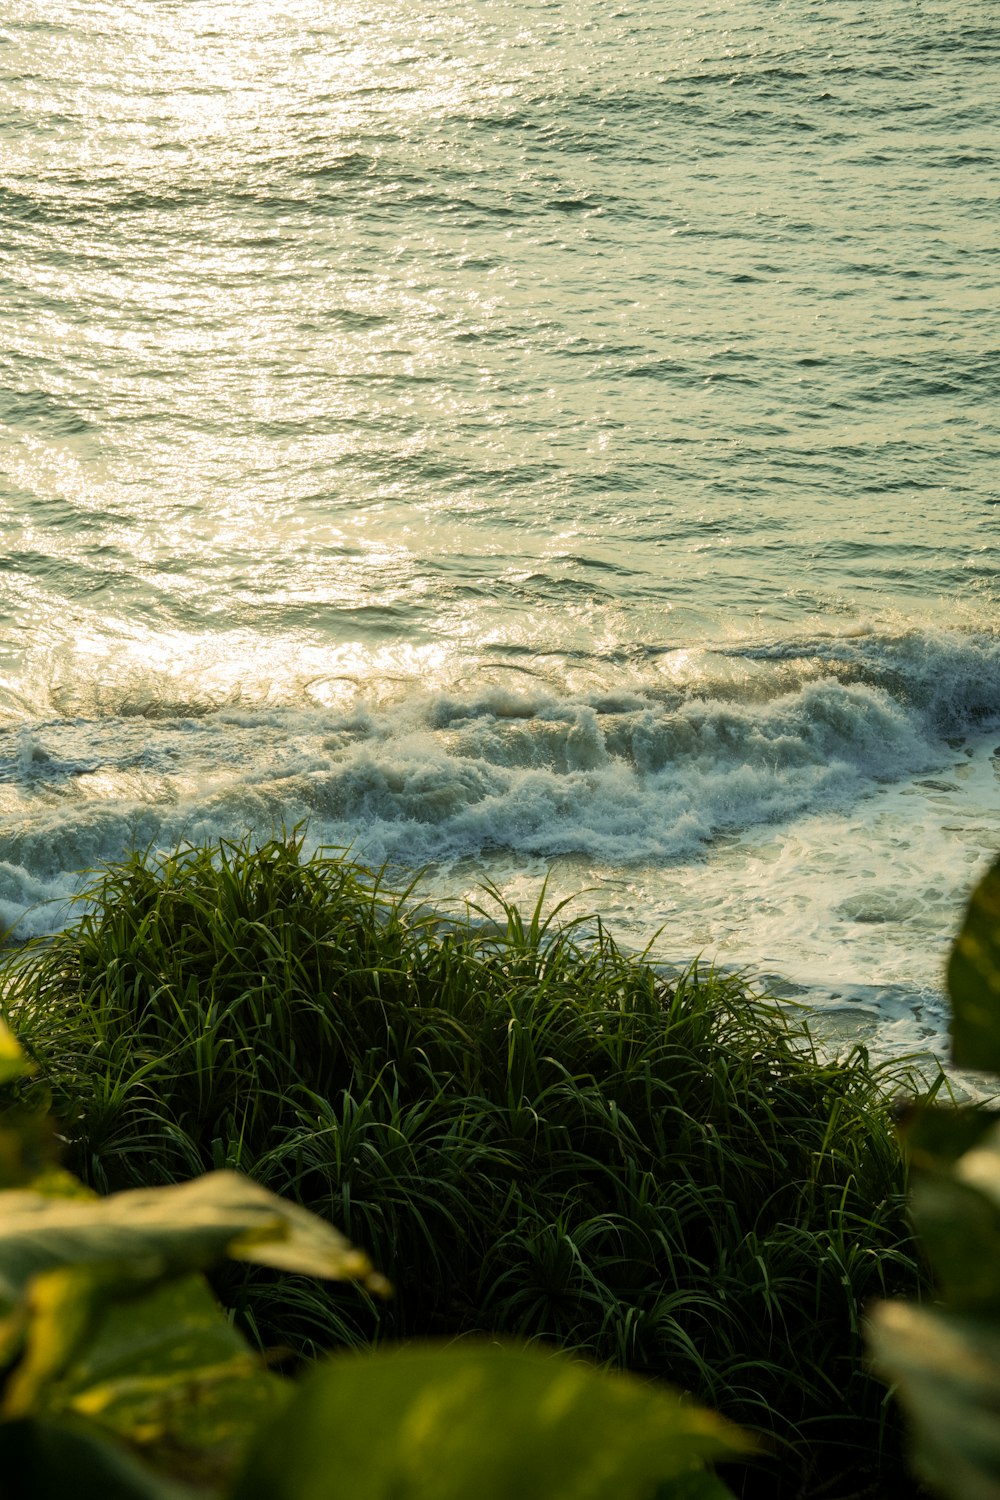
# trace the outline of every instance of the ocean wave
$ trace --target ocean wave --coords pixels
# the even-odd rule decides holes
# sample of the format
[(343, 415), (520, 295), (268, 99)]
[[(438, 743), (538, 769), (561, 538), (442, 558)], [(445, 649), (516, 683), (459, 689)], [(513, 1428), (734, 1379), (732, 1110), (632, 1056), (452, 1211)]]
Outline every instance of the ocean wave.
[(369, 863), (413, 866), (482, 857), (496, 851), (547, 861), (574, 854), (606, 866), (668, 865), (748, 830), (850, 807), (888, 783), (934, 773), (952, 760), (956, 741), (1000, 720), (1000, 642), (992, 637), (927, 632), (760, 645), (659, 660), (657, 676), (626, 682), (612, 667), (601, 690), (572, 694), (525, 682), (521, 689), (485, 683), (447, 692), (397, 684), (393, 696), (358, 698), (344, 709), (247, 704), (190, 716), (150, 713), (140, 721), (115, 714), (11, 728), (2, 786), (0, 917), (16, 902), (17, 877), (37, 900), (36, 882), (62, 899), (69, 874), (134, 847), (233, 837), (307, 823), (311, 842), (346, 847)]
[(887, 692), (907, 709), (924, 717), (930, 727), (942, 734), (959, 733), (1000, 716), (1000, 638), (997, 634), (910, 630), (894, 635), (863, 634), (819, 639), (807, 642), (789, 641), (727, 649), (725, 655), (761, 662), (778, 663), (809, 673), (824, 672), (845, 685), (856, 682)]

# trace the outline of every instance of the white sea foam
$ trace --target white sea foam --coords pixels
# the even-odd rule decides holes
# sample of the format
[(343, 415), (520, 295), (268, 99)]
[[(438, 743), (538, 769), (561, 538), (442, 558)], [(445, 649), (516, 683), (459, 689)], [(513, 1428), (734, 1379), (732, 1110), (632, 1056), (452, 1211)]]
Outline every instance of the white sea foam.
[(133, 848), (240, 836), (306, 823), (310, 844), (349, 847), (356, 858), (401, 869), (433, 865), (439, 890), (463, 889), (469, 860), (527, 898), (550, 865), (559, 890), (598, 886), (590, 898), (619, 930), (642, 941), (667, 920), (673, 957), (700, 950), (843, 994), (876, 981), (931, 993), (938, 984), (939, 956), (971, 876), (999, 836), (991, 723), (999, 725), (998, 646), (994, 638), (933, 634), (921, 640), (877, 638), (753, 648), (745, 675), (738, 656), (701, 653), (695, 670), (642, 678), (581, 697), (473, 686), (467, 693), (412, 691), (339, 712), (260, 706), (189, 718), (57, 720), (11, 731), (15, 752), (5, 787), (0, 916), (24, 934), (61, 925), (77, 872)]

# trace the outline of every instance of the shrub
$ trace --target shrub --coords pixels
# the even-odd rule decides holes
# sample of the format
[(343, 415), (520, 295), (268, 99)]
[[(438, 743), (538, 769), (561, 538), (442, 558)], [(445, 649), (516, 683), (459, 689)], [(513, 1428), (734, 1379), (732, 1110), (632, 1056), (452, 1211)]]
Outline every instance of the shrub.
[(574, 1359), (485, 1343), (432, 1345), (329, 1361), (296, 1389), (254, 1356), (211, 1295), (200, 1273), (226, 1256), (321, 1277), (361, 1279), (376, 1296), (391, 1289), (337, 1230), (234, 1173), (216, 1172), (184, 1184), (97, 1197), (55, 1165), (40, 1112), (25, 1105), (24, 1084), (33, 1071), (13, 1035), (0, 1023), (0, 1491), (6, 1500), (60, 1500), (68, 1493), (85, 1500), (333, 1500), (348, 1493), (372, 1500), (464, 1500), (473, 1491), (484, 1500), (604, 1499), (733, 1500), (707, 1464), (713, 1459), (754, 1451), (752, 1439), (663, 1387), (597, 1371)]
[(338, 1345), (482, 1332), (541, 1339), (677, 1384), (773, 1441), (775, 1461), (746, 1479), (746, 1494), (837, 1493), (837, 1466), (854, 1494), (883, 1467), (881, 1495), (890, 1494), (895, 1462), (885, 1394), (863, 1365), (860, 1326), (865, 1299), (920, 1290), (905, 1212), (905, 1176), (887, 1108), (897, 1080), (870, 1067), (862, 1049), (840, 1063), (821, 1060), (802, 1026), (736, 980), (696, 966), (671, 980), (616, 946), (598, 921), (596, 934), (505, 905), (494, 890), (489, 907), (449, 921), (341, 857), (304, 858), (296, 837), (272, 842), (133, 857), (99, 877), (88, 913), (62, 935), (14, 955), (5, 973), (5, 1003), (43, 1069), (68, 1145), (68, 1164), (99, 1191), (180, 1180), (212, 1167), (235, 1167), (337, 1223), (394, 1281), (398, 1296), (384, 1308), (354, 1289), (330, 1290), (256, 1271), (229, 1272), (217, 1284), (254, 1339), (307, 1355)]

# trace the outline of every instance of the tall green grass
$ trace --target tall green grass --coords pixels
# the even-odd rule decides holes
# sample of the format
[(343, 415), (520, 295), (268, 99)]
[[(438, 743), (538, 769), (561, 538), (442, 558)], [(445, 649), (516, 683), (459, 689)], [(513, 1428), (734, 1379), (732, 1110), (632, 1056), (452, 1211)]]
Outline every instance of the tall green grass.
[(397, 1285), (396, 1299), (383, 1308), (352, 1289), (322, 1290), (302, 1279), (233, 1270), (219, 1288), (255, 1338), (304, 1356), (342, 1343), (487, 1331), (552, 1342), (677, 1384), (773, 1440), (774, 1458), (742, 1479), (747, 1495), (894, 1493), (895, 1422), (862, 1359), (861, 1323), (867, 1299), (919, 1292), (921, 1280), (904, 1211), (905, 1177), (888, 1110), (893, 1080), (870, 1068), (862, 1050), (841, 1063), (821, 1060), (803, 1029), (736, 980), (696, 966), (668, 982), (647, 962), (621, 952), (598, 922), (596, 934), (506, 905), (494, 890), (467, 919), (447, 921), (342, 857), (305, 857), (293, 838), (131, 858), (99, 876), (87, 912), (64, 934), (13, 953), (3, 973), (3, 1003), (21, 1039), (38, 1058), (66, 1139), (68, 1165), (101, 1191), (178, 1180), (214, 1166), (234, 1166), (335, 1221)]

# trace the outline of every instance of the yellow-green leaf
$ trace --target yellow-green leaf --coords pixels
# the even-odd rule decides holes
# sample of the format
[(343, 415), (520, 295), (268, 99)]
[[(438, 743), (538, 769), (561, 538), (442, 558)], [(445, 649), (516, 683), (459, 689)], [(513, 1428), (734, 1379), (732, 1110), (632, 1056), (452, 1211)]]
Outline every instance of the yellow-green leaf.
[(189, 1275), (151, 1289), (135, 1301), (108, 1303), (87, 1343), (47, 1399), (50, 1410), (65, 1410), (138, 1447), (158, 1469), (203, 1484), (219, 1485), (228, 1479), (252, 1438), (284, 1405), (291, 1388), (263, 1366), (228, 1320), (199, 1275)]
[(128, 1191), (92, 1201), (52, 1198), (33, 1190), (4, 1193), (0, 1218), (0, 1302), (12, 1306), (22, 1297), (34, 1275), (68, 1265), (129, 1265), (133, 1274), (151, 1281), (189, 1269), (206, 1269), (228, 1255), (328, 1278), (362, 1280), (377, 1292), (386, 1286), (362, 1253), (354, 1249), (338, 1230), (235, 1173), (217, 1172), (178, 1186)]
[(960, 1067), (1000, 1071), (1000, 862), (996, 862), (973, 892), (965, 919), (954, 945), (948, 967), (948, 985), (952, 1006), (952, 1060)]
[(35, 1071), (34, 1066), (26, 1058), (21, 1047), (4, 1019), (0, 1018), (0, 1085), (31, 1075)]
[(656, 1485), (655, 1500), (735, 1500), (732, 1491), (715, 1474), (699, 1468)]
[(895, 1384), (900, 1401), (913, 1421), (916, 1461), (922, 1475), (950, 1500), (1000, 1500), (1000, 1326), (995, 1321), (926, 1309), (900, 1303), (882, 1303), (876, 1311), (870, 1335), (877, 1370)]
[(100, 1279), (93, 1270), (74, 1266), (38, 1275), (31, 1284), (25, 1307), (20, 1309), (24, 1348), (19, 1362), (5, 1383), (0, 1413), (5, 1421), (38, 1414), (40, 1392), (61, 1373), (90, 1330)]
[(159, 1476), (127, 1455), (90, 1435), (69, 1430), (54, 1424), (29, 1421), (0, 1423), (0, 1493), (8, 1500), (92, 1500), (204, 1500), (204, 1496)]
[(108, 1267), (71, 1266), (37, 1276), (29, 1292), (25, 1354), (6, 1383), (2, 1415), (7, 1420), (28, 1416), (73, 1419), (144, 1452), (157, 1467), (176, 1476), (215, 1486), (228, 1478), (254, 1433), (283, 1406), (289, 1387), (266, 1369), (228, 1320), (200, 1275), (192, 1273), (158, 1284), (131, 1283)]
[(403, 1495), (413, 1500), (607, 1500), (641, 1500), (652, 1495), (658, 1483), (699, 1469), (708, 1461), (749, 1451), (752, 1441), (717, 1416), (686, 1403), (667, 1390), (539, 1351), (468, 1343), (439, 1347), (419, 1346), (335, 1359), (304, 1383), (281, 1418), (262, 1435), (235, 1490), (234, 1500), (391, 1500)]

